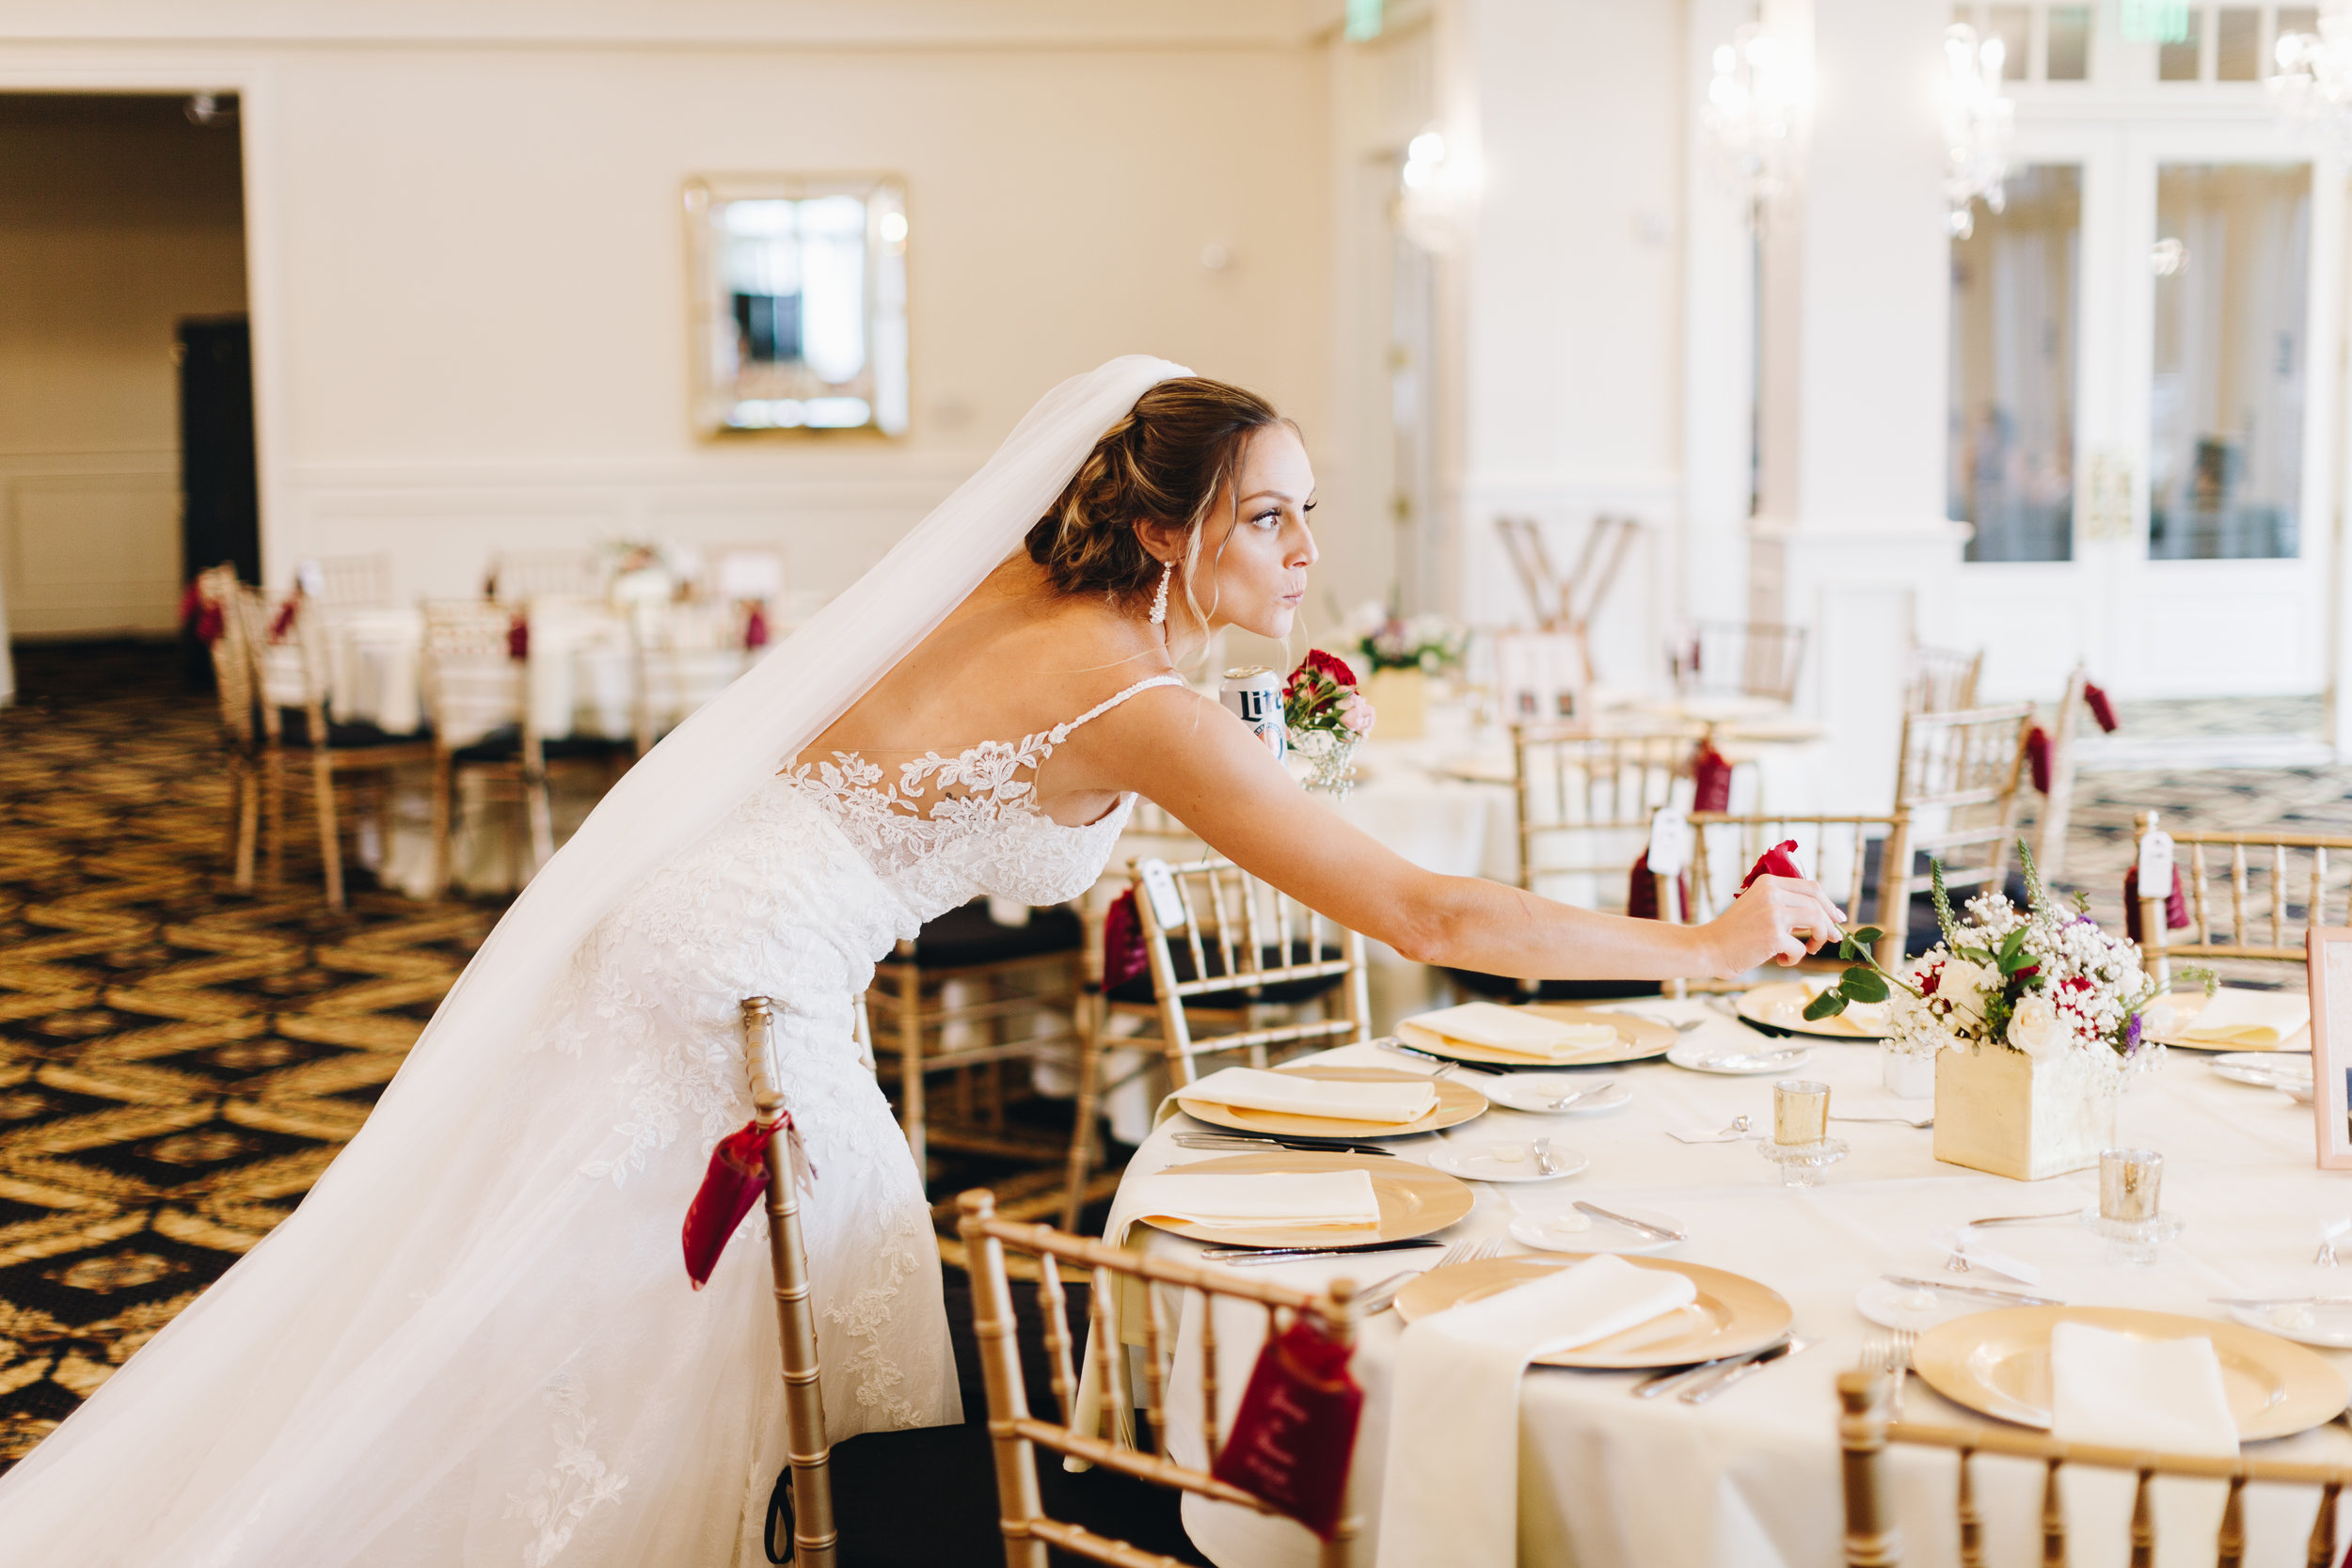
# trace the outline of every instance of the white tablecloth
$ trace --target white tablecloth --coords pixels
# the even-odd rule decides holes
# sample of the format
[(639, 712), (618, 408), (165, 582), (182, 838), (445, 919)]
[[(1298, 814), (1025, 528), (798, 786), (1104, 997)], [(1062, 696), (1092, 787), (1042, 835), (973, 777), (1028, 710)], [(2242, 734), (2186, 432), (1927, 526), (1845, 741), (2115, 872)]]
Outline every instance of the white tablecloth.
[[(1514, 1210), (1549, 1215), (1581, 1197), (1659, 1210), (1682, 1221), (1691, 1238), (1664, 1256), (1729, 1269), (1770, 1284), (1793, 1304), (1796, 1332), (1820, 1343), (1700, 1407), (1628, 1397), (1636, 1375), (1534, 1369), (1522, 1385), (1520, 1561), (1586, 1568), (1768, 1568), (1838, 1562), (1840, 1528), (1834, 1374), (1852, 1365), (1867, 1324), (1852, 1305), (1856, 1290), (1884, 1271), (1932, 1272), (1943, 1259), (1930, 1233), (1976, 1216), (2058, 1210), (2095, 1201), (2095, 1171), (2028, 1185), (1934, 1163), (1931, 1132), (1891, 1123), (1833, 1123), (1852, 1152), (1814, 1191), (1784, 1189), (1753, 1141), (1684, 1146), (1666, 1128), (1720, 1127), (1743, 1111), (1769, 1127), (1772, 1078), (1698, 1074), (1658, 1062), (1612, 1070), (1634, 1090), (1625, 1109), (1591, 1117), (1531, 1117), (1498, 1109), (1451, 1133), (1391, 1145), (1402, 1150), (1551, 1133), (1556, 1147), (1592, 1156), (1584, 1173), (1552, 1183), (1473, 1184), (1478, 1205), (1444, 1240), (1504, 1236)], [(2080, 1305), (2130, 1306), (2217, 1319), (2209, 1295), (2352, 1289), (2352, 1276), (2310, 1265), (2321, 1222), (2352, 1210), (2352, 1179), (2313, 1169), (2312, 1112), (2279, 1093), (2221, 1081), (2197, 1053), (2180, 1053), (2123, 1097), (2118, 1136), (2167, 1155), (2163, 1205), (2187, 1225), (2153, 1268), (2112, 1266), (2089, 1232), (2064, 1222), (1986, 1232), (1986, 1243), (2042, 1266), (2041, 1291)], [(1222, 1568), (1309, 1568), (1312, 1540), (1295, 1525), (1187, 1497), (1184, 1518), (1195, 1543)], [(1951, 1455), (1901, 1449), (1893, 1458), (1909, 1568), (1956, 1563)], [(1391, 1362), (1402, 1325), (1388, 1312), (1365, 1324), (1354, 1368), (1368, 1395), (1358, 1458), (1361, 1513), (1377, 1520)], [(2038, 1561), (2039, 1468), (2011, 1462), (1979, 1461), (1993, 1561)], [(2249, 1564), (2298, 1564), (2316, 1494), (2258, 1487), (2249, 1492)], [(1877, 1047), (1817, 1041), (1802, 1074), (1832, 1084), (1832, 1116), (1883, 1098)], [(1348, 1275), (1362, 1283), (1427, 1260), (1407, 1253), (1253, 1270), (1305, 1285)], [(1630, 1005), (1661, 1017), (1708, 1020), (1690, 1038), (1749, 1047), (1762, 1039), (1695, 1001)], [(2334, 1426), (2264, 1447), (2280, 1454), (2352, 1464), (2352, 1437)], [(1136, 1154), (1131, 1174), (1202, 1157), (1176, 1149), (1169, 1134), (1195, 1122), (1171, 1115)], [(1913, 1379), (1905, 1414), (1929, 1422), (1979, 1421)], [(1239, 1397), (1255, 1340), (1219, 1336), (1234, 1361), (1220, 1380), (1228, 1400)], [(1199, 1412), (1170, 1402), (1179, 1449), (1199, 1450)], [(1329, 1059), (1394, 1068), (1404, 1059), (1370, 1047), (1344, 1047)], [(1195, 1243), (1149, 1231), (1150, 1247), (1190, 1252)], [(2320, 1353), (2351, 1371), (2352, 1354)], [(1178, 1354), (1198, 1331), (1187, 1322)]]

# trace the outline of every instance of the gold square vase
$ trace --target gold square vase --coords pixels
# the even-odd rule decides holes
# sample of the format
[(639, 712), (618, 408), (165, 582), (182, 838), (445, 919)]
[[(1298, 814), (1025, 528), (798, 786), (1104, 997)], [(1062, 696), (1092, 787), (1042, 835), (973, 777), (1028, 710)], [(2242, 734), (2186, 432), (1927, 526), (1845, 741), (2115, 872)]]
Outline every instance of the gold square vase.
[(2100, 1150), (2114, 1147), (2119, 1074), (2084, 1053), (2069, 1052), (2058, 1057), (2038, 1059), (2004, 1046), (1982, 1044), (1969, 1050), (1944, 1050), (1936, 1055), (1933, 1153), (1936, 1160), (2022, 1180), (2035, 1180), (2096, 1166)]

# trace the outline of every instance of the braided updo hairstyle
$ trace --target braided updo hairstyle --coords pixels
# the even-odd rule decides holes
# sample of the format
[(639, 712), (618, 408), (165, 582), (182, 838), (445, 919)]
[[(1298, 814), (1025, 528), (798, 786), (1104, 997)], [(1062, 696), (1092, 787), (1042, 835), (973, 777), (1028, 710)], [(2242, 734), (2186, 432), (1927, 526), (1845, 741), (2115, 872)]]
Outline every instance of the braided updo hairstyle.
[(1237, 473), (1248, 442), (1259, 430), (1290, 422), (1261, 396), (1238, 387), (1199, 376), (1164, 380), (1143, 393), (1130, 412), (1106, 431), (1049, 512), (1026, 533), (1026, 551), (1061, 593), (1101, 593), (1124, 603), (1152, 597), (1164, 569), (1136, 536), (1134, 525), (1141, 520), (1184, 526), (1187, 531), (1180, 582), (1197, 615), (1201, 608), (1191, 595), (1200, 561), (1202, 525), (1227, 481)]

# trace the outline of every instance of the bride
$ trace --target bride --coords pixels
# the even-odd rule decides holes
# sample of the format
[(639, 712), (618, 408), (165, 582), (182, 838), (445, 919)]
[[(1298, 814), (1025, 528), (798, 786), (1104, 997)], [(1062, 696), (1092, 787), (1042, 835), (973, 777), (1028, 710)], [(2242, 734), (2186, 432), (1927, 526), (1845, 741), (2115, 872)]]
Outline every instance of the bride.
[(804, 1205), (831, 1434), (955, 1421), (961, 1415), (926, 1198), (886, 1102), (852, 1042), (851, 1004), (894, 942), (983, 891), (1042, 906), (1076, 897), (1097, 879), (1140, 791), (1255, 874), (1413, 958), (1522, 976), (1671, 977), (1795, 959), (1838, 915), (1812, 882), (1763, 879), (1712, 925), (1689, 929), (1581, 911), (1490, 882), (1423, 873), (1308, 800), (1232, 715), (1183, 686), (1176, 659), (1220, 625), (1286, 638), (1314, 564), (1312, 474), (1296, 431), (1260, 398), (1158, 360), (1122, 357), (1049, 392), (984, 467), (799, 634), (637, 765), (510, 910), (444, 1003), (364, 1127), (294, 1212), (0, 1481), (0, 1563), (703, 1565), (756, 1564), (767, 1501), (783, 1459), (781, 1381), (764, 1247), (737, 1242), (700, 1293), (683, 1276), (679, 1226), (715, 1141), (750, 1116), (736, 1007), (744, 995), (774, 996), (787, 1095), (820, 1176)]

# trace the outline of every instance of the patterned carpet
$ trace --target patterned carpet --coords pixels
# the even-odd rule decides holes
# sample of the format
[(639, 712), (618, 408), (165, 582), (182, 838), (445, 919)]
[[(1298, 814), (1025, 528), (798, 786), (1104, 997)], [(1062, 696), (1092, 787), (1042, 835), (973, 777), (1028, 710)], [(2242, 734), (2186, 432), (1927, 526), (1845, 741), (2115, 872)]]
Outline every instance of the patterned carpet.
[[(300, 832), (293, 834), (284, 889), (239, 895), (229, 883), (222, 840), (228, 790), (217, 761), (211, 698), (186, 689), (171, 649), (89, 644), (18, 650), (22, 706), (0, 711), (0, 1465), (17, 1458), (288, 1212), (350, 1135), (500, 911), (495, 903), (423, 905), (357, 883), (347, 914), (327, 913)], [(2102, 920), (2116, 919), (2134, 812), (2154, 804), (2185, 823), (2352, 828), (2352, 768), (2085, 774), (2078, 787), (2064, 884), (2086, 887)], [(2125, 716), (2157, 733), (2205, 733), (2224, 720), (2152, 705)], [(959, 1167), (936, 1173), (935, 1197), (990, 1172)]]

